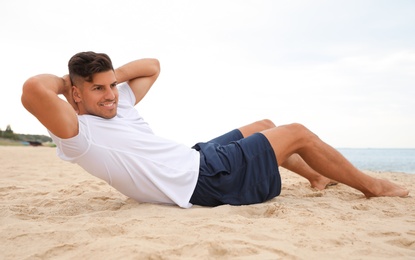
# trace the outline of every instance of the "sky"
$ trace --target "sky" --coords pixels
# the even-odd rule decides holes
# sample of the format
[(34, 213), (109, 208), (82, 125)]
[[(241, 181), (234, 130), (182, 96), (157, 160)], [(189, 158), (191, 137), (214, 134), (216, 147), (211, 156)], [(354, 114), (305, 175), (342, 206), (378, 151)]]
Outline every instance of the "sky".
[(233, 129), (261, 119), (271, 119), (277, 126), (295, 122), (303, 124), (326, 142), (337, 148), (415, 148), (415, 1), (407, 0), (338, 0), (334, 1), (312, 0), (269, 1), (257, 0), (181, 0), (177, 1), (107, 0), (62, 0), (1, 0), (0, 7), (1, 63), (0, 129), (5, 130), (9, 124), (15, 133), (32, 134), (48, 134), (46, 129), (20, 104), (21, 87), (27, 78), (37, 74), (49, 73), (61, 76), (67, 74), (67, 61), (76, 53), (83, 51), (103, 52), (111, 56), (115, 68), (138, 58), (157, 58), (161, 64), (161, 74), (146, 97), (136, 107), (158, 135), (189, 145), (208, 140)]

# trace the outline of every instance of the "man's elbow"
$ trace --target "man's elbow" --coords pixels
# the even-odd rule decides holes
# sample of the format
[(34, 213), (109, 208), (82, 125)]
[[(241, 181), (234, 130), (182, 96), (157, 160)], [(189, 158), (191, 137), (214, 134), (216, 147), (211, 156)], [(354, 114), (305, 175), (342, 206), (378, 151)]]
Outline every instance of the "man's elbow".
[(155, 72), (155, 76), (156, 75), (158, 76), (160, 73), (161, 68), (160, 63), (158, 59), (152, 59), (153, 67)]
[(30, 106), (31, 100), (32, 102), (36, 95), (36, 94), (39, 90), (40, 86), (39, 80), (35, 75), (24, 82), (22, 89), (21, 101), (23, 105), (27, 110)]

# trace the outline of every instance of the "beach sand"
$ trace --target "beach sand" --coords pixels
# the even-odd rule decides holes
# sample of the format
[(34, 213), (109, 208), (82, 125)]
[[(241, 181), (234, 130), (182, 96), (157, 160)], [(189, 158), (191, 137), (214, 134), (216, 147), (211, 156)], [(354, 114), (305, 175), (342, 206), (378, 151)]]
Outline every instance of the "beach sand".
[(182, 209), (176, 206), (139, 203), (127, 198), (104, 182), (90, 175), (76, 165), (61, 161), (55, 154), (55, 148), (37, 147), (12, 147), (0, 146), (0, 259), (239, 259), (415, 259), (415, 174), (367, 172), (405, 186), (411, 191), (408, 198), (379, 198), (365, 199), (360, 192), (341, 184), (319, 191), (312, 189), (306, 180), (290, 172), (282, 170), (283, 190), (280, 196), (266, 203), (246, 206), (232, 206), (226, 205), (213, 208), (195, 206), (189, 209)]

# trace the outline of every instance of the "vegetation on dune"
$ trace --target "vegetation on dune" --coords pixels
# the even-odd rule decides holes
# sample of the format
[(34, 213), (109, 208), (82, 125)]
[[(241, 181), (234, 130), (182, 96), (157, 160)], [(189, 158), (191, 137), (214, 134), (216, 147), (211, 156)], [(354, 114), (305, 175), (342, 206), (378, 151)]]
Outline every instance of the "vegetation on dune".
[(55, 146), (53, 143), (52, 139), (48, 136), (44, 135), (38, 135), (22, 134), (14, 133), (14, 132), (9, 124), (4, 131), (0, 128), (0, 145), (11, 145), (9, 146), (26, 145), (39, 146), (43, 145), (48, 146)]

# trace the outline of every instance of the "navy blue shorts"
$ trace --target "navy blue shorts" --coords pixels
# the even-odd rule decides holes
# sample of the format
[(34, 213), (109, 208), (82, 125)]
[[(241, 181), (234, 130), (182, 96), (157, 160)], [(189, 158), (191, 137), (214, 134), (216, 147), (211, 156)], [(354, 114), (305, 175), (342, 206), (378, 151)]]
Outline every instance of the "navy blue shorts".
[(275, 154), (268, 140), (263, 134), (259, 133), (254, 134), (246, 138), (243, 137), (240, 131), (236, 129), (224, 135), (207, 142), (201, 143), (197, 143), (193, 148), (199, 151), (201, 156), (199, 178), (194, 192), (190, 201), (192, 204), (204, 206), (216, 206), (225, 204), (236, 205), (245, 205), (259, 203), (269, 200), (279, 195), (281, 191), (281, 179)]

